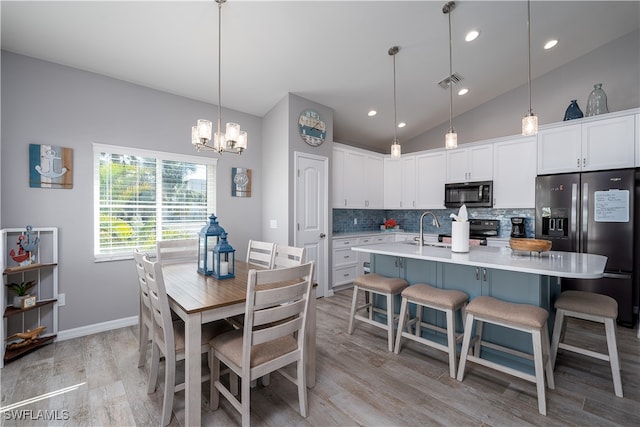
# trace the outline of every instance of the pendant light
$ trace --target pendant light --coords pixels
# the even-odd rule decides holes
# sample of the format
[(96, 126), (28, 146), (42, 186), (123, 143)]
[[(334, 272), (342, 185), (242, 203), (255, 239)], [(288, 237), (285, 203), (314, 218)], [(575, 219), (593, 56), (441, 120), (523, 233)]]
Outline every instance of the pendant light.
[(394, 136), (391, 147), (391, 158), (401, 158), (401, 146), (397, 138), (397, 119), (396, 96), (396, 55), (399, 51), (399, 46), (393, 46), (388, 50), (388, 54), (393, 57), (393, 90), (394, 112)]
[(457, 134), (452, 124), (452, 99), (453, 87), (452, 54), (451, 18), (451, 13), (455, 8), (455, 1), (450, 1), (445, 4), (442, 9), (443, 13), (448, 15), (449, 39), (449, 78), (450, 100), (449, 123), (449, 129), (445, 136), (445, 149), (452, 149), (457, 148)]
[(227, 152), (241, 154), (247, 147), (247, 132), (240, 130), (240, 125), (235, 123), (227, 123), (225, 133), (221, 133), (221, 9), (226, 0), (215, 0), (218, 5), (218, 109), (217, 130), (213, 135), (213, 145), (208, 144), (212, 138), (212, 121), (201, 119), (197, 121), (197, 126), (192, 126), (192, 143), (198, 152), (204, 149), (216, 151), (220, 154)]
[(538, 120), (537, 115), (532, 111), (531, 94), (531, 41), (530, 18), (530, 0), (527, 0), (527, 18), (528, 40), (528, 82), (529, 104), (529, 109), (527, 114), (522, 119), (522, 136), (530, 136), (538, 134)]

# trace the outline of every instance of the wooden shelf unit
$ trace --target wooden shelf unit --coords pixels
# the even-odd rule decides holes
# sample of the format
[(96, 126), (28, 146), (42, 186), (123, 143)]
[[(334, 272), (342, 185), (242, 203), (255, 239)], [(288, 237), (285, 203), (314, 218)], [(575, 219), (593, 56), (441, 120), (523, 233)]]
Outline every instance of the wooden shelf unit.
[[(0, 326), (0, 336), (3, 356), (0, 360), (0, 368), (4, 367), (4, 363), (14, 360), (47, 344), (54, 342), (58, 334), (58, 227), (32, 227), (31, 232), (40, 239), (35, 255), (35, 259), (32, 264), (21, 266), (11, 258), (9, 253), (11, 249), (17, 249), (18, 237), (27, 232), (26, 228), (9, 228), (0, 230), (0, 271), (2, 271), (3, 285), (0, 290), (0, 306), (3, 316)], [(14, 293), (7, 288), (6, 284), (17, 281), (23, 282), (28, 280), (35, 280), (37, 284), (31, 289), (30, 294), (36, 296), (37, 300), (35, 305), (24, 309), (13, 307), (12, 302)], [(45, 333), (22, 347), (11, 349), (7, 349), (7, 337), (15, 333), (34, 329), (40, 326), (46, 326)]]

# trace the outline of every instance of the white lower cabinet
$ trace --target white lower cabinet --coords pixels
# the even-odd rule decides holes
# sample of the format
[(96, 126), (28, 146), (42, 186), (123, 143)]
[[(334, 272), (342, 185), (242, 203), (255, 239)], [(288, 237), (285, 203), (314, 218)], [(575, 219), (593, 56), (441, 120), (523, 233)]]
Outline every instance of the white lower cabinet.
[(370, 260), (369, 254), (350, 250), (353, 246), (383, 243), (395, 241), (395, 233), (378, 233), (370, 235), (363, 235), (356, 237), (342, 237), (333, 239), (333, 250), (332, 287), (334, 287), (352, 283), (357, 276), (364, 274), (364, 263)]

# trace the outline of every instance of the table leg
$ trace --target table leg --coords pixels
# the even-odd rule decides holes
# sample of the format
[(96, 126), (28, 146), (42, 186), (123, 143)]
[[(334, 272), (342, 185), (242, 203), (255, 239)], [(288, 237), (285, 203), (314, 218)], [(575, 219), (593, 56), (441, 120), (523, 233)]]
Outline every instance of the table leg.
[(201, 313), (196, 313), (188, 316), (185, 322), (185, 426), (200, 426), (201, 422), (201, 353)]
[(315, 386), (316, 378), (316, 305), (315, 291), (311, 293), (311, 298), (308, 311), (307, 328), (306, 332), (307, 336), (305, 343), (306, 347), (307, 360), (306, 365), (306, 373), (307, 387), (312, 388)]

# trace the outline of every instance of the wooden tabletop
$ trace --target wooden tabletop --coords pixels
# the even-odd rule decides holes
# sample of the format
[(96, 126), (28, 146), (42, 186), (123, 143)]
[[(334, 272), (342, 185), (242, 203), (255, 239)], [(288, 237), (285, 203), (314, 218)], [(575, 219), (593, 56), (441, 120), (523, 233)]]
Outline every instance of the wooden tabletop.
[(190, 263), (170, 264), (163, 266), (164, 280), (168, 296), (188, 314), (236, 304), (245, 302), (248, 276), (249, 269), (260, 269), (254, 265), (250, 266), (244, 261), (235, 260), (235, 278), (219, 280), (211, 276), (206, 276), (197, 272), (197, 262)]

